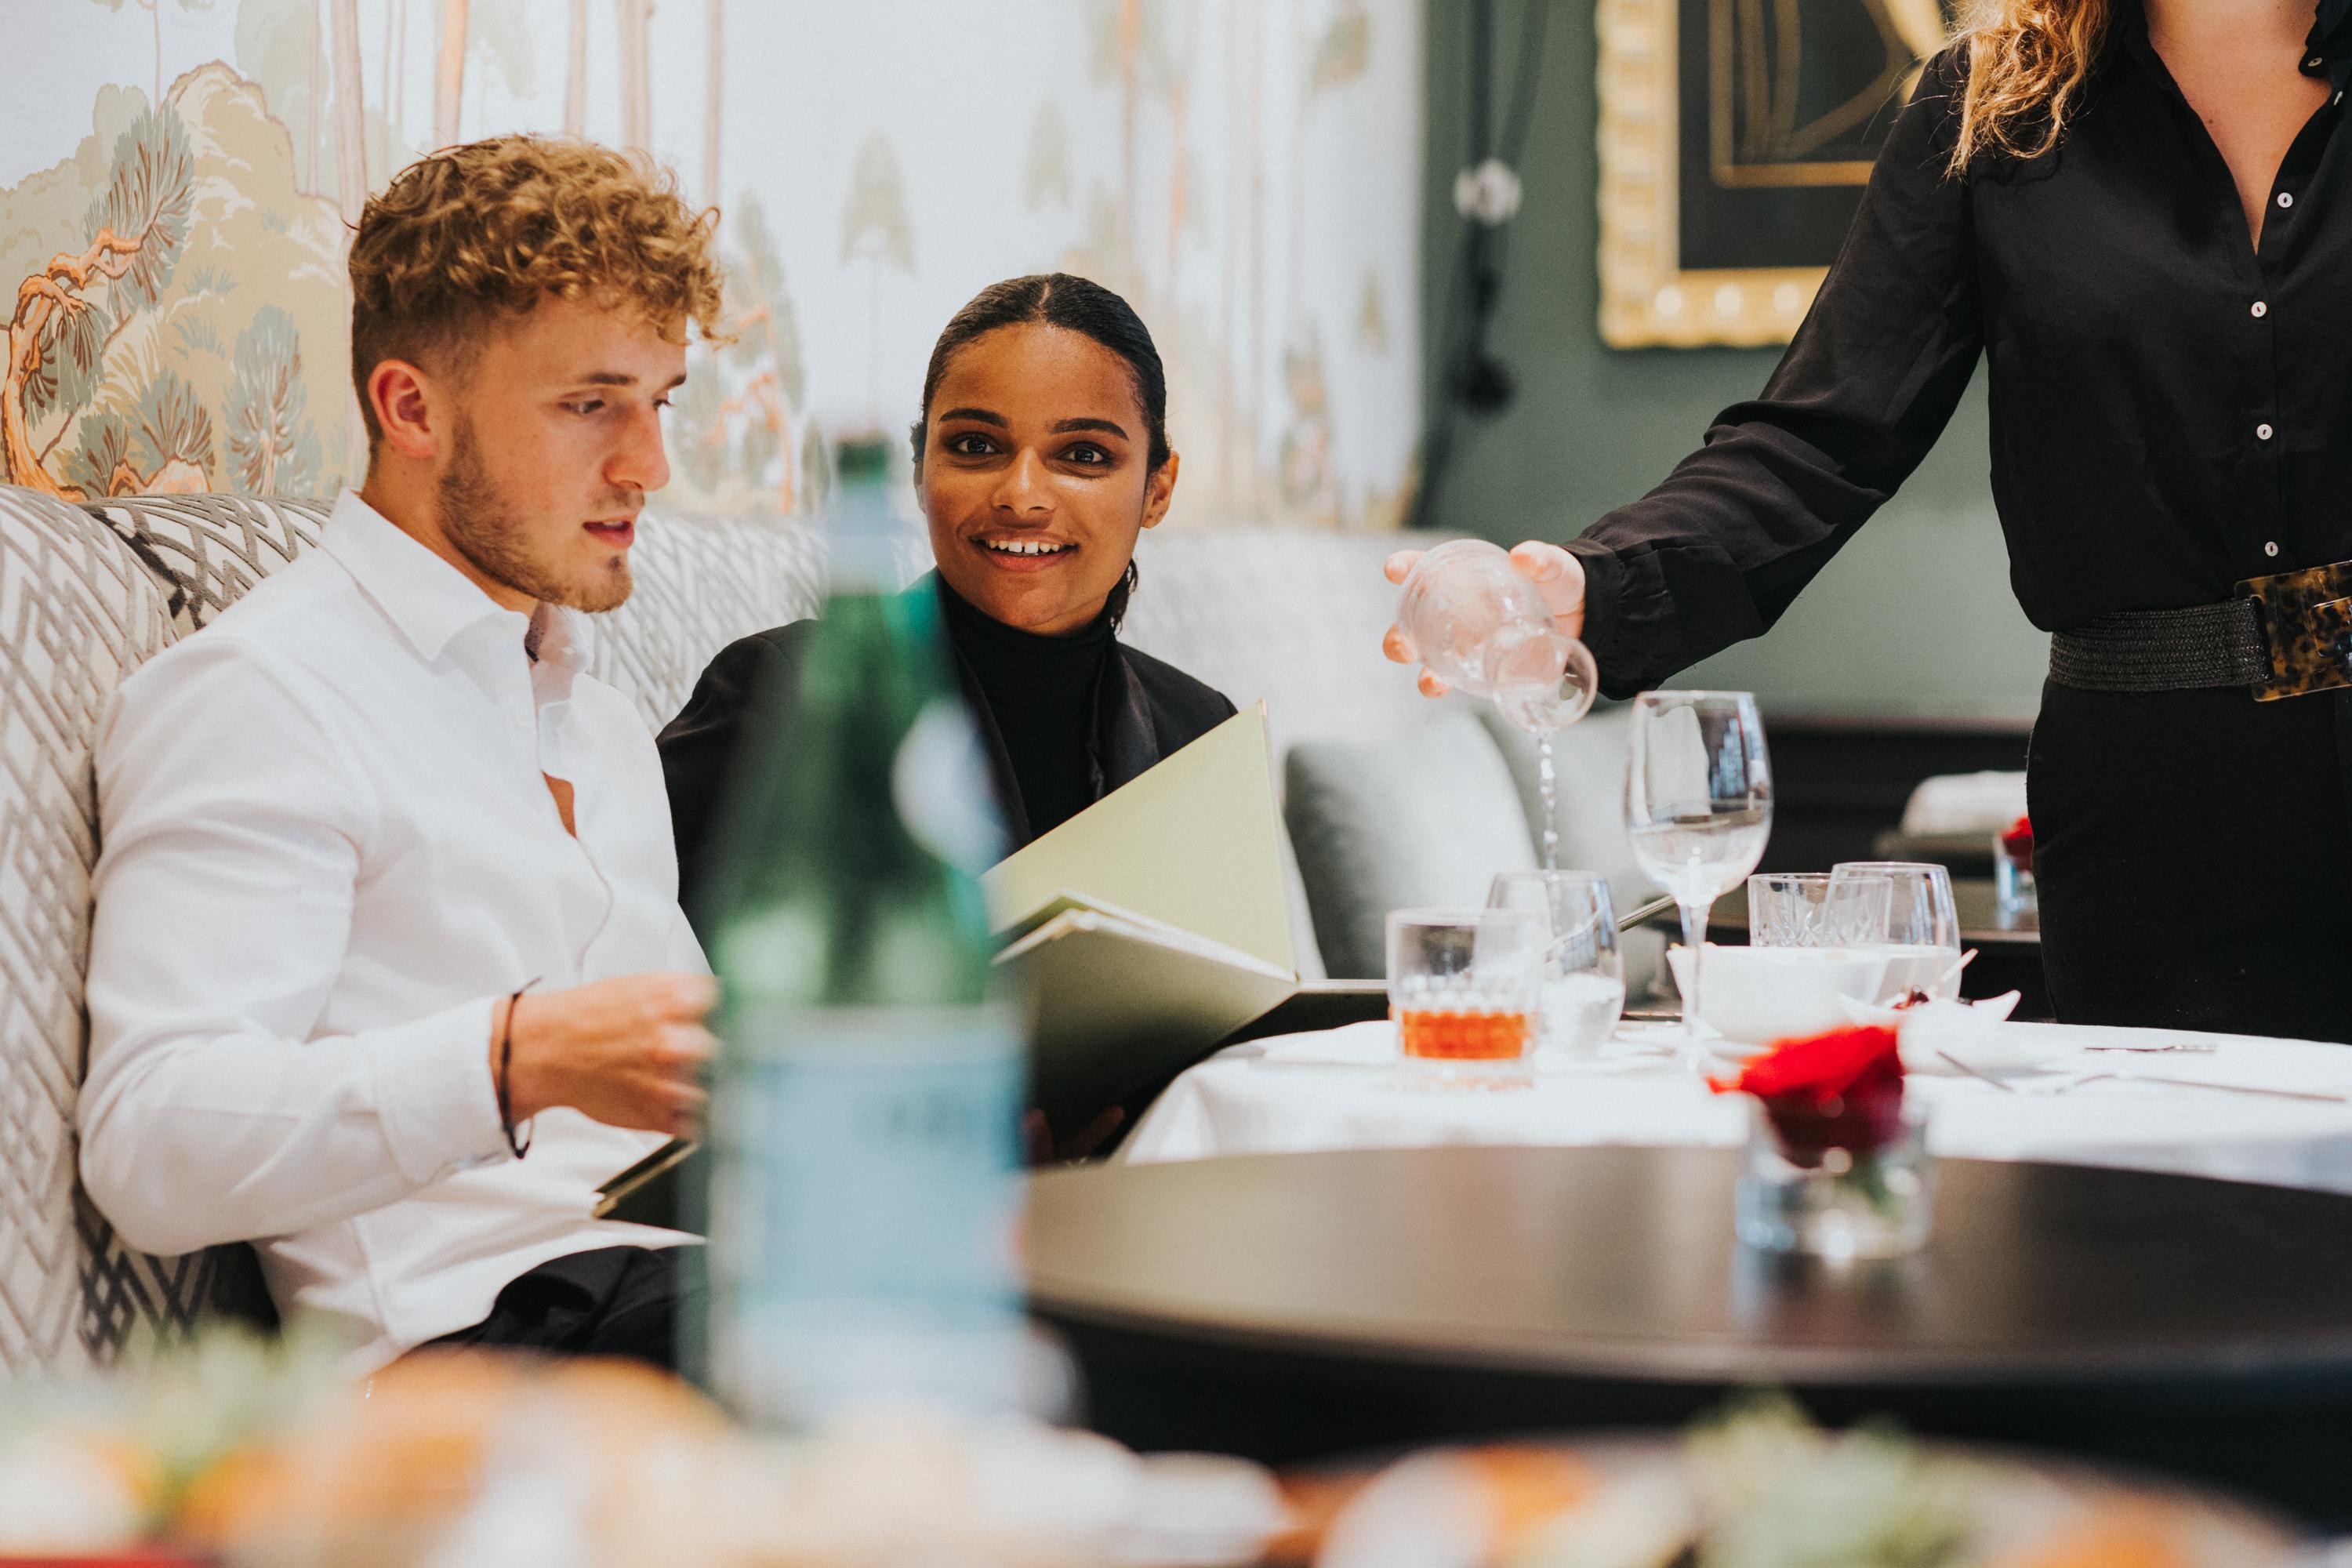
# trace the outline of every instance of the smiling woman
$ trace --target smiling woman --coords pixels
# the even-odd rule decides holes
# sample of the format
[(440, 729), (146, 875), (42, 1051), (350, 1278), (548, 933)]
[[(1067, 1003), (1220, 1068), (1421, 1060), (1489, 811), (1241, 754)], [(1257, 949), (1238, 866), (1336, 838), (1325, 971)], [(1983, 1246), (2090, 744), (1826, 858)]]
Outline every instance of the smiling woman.
[[(1139, 533), (1165, 517), (1181, 465), (1166, 437), (1164, 373), (1149, 331), (1119, 296), (1075, 275), (1051, 274), (1013, 279), (984, 289), (948, 323), (931, 355), (912, 440), (917, 487), (938, 568), (929, 587), (940, 595), (963, 689), (987, 741), (995, 787), (1015, 845), (1049, 830), (1232, 715), (1233, 703), (1200, 681), (1118, 642), (1115, 634), (1137, 579), (1132, 558)], [(661, 739), (687, 909), (698, 915), (695, 893), (706, 827), (743, 713), (762, 682), (794, 671), (809, 622), (748, 637), (721, 651)]]

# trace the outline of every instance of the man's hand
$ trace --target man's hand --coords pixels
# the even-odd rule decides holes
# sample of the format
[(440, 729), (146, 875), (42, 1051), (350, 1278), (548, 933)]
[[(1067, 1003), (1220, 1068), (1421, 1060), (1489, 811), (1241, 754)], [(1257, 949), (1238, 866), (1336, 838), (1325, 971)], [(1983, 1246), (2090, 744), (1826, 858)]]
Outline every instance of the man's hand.
[(702, 1021), (719, 995), (717, 982), (709, 976), (682, 973), (656, 973), (618, 977), (562, 991), (526, 994), (514, 1004), (510, 1021), (502, 1004), (493, 1018), (491, 1064), (495, 1073), (502, 1029), (511, 1026), (511, 1054), (507, 1078), (510, 1115), (519, 1123), (552, 1106), (571, 1106), (602, 1123), (678, 1136), (695, 1129), (707, 1096), (698, 1080), (716, 1043)]
[[(1530, 541), (1520, 543), (1509, 552), (1513, 566), (1538, 586), (1562, 630), (1571, 637), (1582, 637), (1586, 578), (1580, 561), (1556, 543)], [(1391, 624), (1383, 638), (1383, 652), (1390, 660), (1406, 665), (1417, 662), (1419, 654), (1399, 626)], [(1391, 553), (1384, 563), (1384, 574), (1391, 584), (1402, 584), (1424, 552), (1410, 549)], [(1443, 696), (1448, 689), (1444, 682), (1424, 668), (1418, 680), (1424, 696)]]

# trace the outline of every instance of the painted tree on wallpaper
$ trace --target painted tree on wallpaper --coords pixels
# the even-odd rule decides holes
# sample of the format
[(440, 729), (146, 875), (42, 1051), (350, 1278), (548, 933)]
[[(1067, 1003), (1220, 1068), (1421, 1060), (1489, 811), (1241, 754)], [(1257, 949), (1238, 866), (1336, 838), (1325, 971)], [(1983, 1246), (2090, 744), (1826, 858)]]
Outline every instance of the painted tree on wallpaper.
[(73, 456), (76, 483), (62, 483), (47, 466), (57, 437), (37, 451), (31, 432), (46, 416), (84, 404), (98, 385), (104, 359), (127, 327), (162, 295), (189, 234), (194, 179), (185, 128), (170, 108), (143, 113), (117, 139), (107, 188), (90, 205), (82, 226), (90, 238), (80, 253), (60, 252), (18, 285), (5, 384), (0, 386), (0, 418), (7, 481), (79, 499), (144, 487), (132, 451), (153, 461), (148, 477), (175, 489), (201, 489), (211, 447), (209, 421), (199, 405), (191, 412), (185, 384), (165, 371), (150, 382), (136, 402), (136, 444), (130, 414), (109, 414)]
[(1307, 67), (1288, 162), (1297, 187), (1290, 199), (1290, 273), (1286, 285), (1286, 316), (1289, 323), (1282, 353), (1283, 381), (1292, 412), (1280, 443), (1278, 469), (1283, 496), (1289, 505), (1336, 517), (1339, 508), (1338, 483), (1332, 455), (1330, 391), (1320, 331), (1313, 315), (1304, 308), (1306, 137), (1320, 101), (1362, 79), (1369, 72), (1374, 42), (1372, 23), (1360, 0), (1340, 0), (1318, 37)]
[[(104, 89), (93, 111), (97, 129), (72, 156), (0, 194), (0, 276), (17, 278), (0, 395), (0, 479), (69, 497), (204, 489), (266, 475), (281, 492), (308, 490), (341, 468), (347, 309), (341, 285), (341, 228), (333, 205), (302, 195), (287, 130), (268, 115), (259, 89), (217, 63), (198, 67), (172, 84), (159, 110), (137, 89)], [(248, 279), (254, 268), (268, 278), (267, 299)]]
[[(810, 500), (801, 482), (793, 439), (806, 387), (799, 330), (779, 247), (757, 196), (746, 190), (725, 213), (722, 228), (726, 325), (733, 341), (716, 349), (697, 343), (671, 427), (681, 470), (707, 501), (791, 512)], [(810, 427), (803, 434), (821, 444), (822, 437)]]
[[(827, 436), (898, 412), (883, 391), (971, 285), (957, 247), (927, 237), (1004, 222), (1020, 267), (1080, 270), (1122, 290), (1152, 325), (1169, 371), (1171, 416), (1187, 452), (1186, 515), (1348, 521), (1391, 515), (1412, 437), (1414, 228), (1400, 216), (1333, 246), (1334, 194), (1365, 187), (1364, 153), (1410, 121), (1414, 0), (1000, 0), (993, 44), (1054, 51), (1034, 94), (1011, 97), (950, 71), (971, 46), (946, 29), (909, 38), (908, 58), (813, 60), (803, 40), (838, 36), (774, 6), (703, 0), (40, 0), (26, 68), (89, 82), (91, 118), (0, 188), (0, 305), (10, 325), (0, 387), (0, 479), (82, 495), (157, 487), (324, 490), (351, 477), (358, 418), (349, 393), (343, 245), (365, 196), (425, 150), (464, 138), (529, 127), (660, 146), (700, 204), (730, 190), (720, 237), (733, 343), (697, 350), (672, 426), (678, 506), (770, 511), (807, 508), (825, 489)], [(976, 162), (967, 134), (976, 112), (1013, 127), (1012, 156)], [(1379, 439), (1338, 442), (1369, 405)]]
[(886, 268), (910, 275), (914, 272), (913, 227), (897, 153), (881, 131), (869, 132), (856, 153), (842, 223), (841, 260), (864, 263), (867, 286), (868, 333), (867, 417), (878, 417), (882, 405), (879, 385), (879, 342), (883, 279)]
[(227, 412), (233, 488), (259, 496), (313, 494), (320, 481), (320, 443), (307, 415), (308, 391), (303, 380), (298, 332), (290, 317), (275, 306), (264, 306), (238, 338), (233, 361), (235, 380)]

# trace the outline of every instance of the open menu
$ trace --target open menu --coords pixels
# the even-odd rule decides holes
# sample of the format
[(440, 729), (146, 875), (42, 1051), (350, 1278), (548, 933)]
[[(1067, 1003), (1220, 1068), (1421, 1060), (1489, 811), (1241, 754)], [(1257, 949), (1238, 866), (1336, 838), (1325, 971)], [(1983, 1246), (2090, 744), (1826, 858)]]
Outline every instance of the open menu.
[(1136, 1101), (1222, 1045), (1234, 1040), (1382, 1016), (1386, 998), (1378, 984), (1300, 982), (1295, 963), (1280, 816), (1265, 705), (1256, 703), (992, 868), (982, 879), (993, 927), (1011, 941), (999, 956), (1034, 1002), (1033, 1096), (1056, 1128), (1077, 1124), (1108, 1104)]
[[(992, 929), (1004, 944), (996, 960), (1032, 1008), (1031, 1096), (1058, 1131), (1078, 1126), (1108, 1105), (1138, 1102), (1221, 1046), (1236, 1040), (1384, 1016), (1385, 996), (1378, 983), (1301, 983), (1295, 963), (1282, 834), (1265, 709), (1256, 703), (991, 868), (982, 879)], [(679, 1151), (667, 1147), (606, 1184), (598, 1215), (634, 1219), (648, 1210), (641, 1190), (677, 1169)]]

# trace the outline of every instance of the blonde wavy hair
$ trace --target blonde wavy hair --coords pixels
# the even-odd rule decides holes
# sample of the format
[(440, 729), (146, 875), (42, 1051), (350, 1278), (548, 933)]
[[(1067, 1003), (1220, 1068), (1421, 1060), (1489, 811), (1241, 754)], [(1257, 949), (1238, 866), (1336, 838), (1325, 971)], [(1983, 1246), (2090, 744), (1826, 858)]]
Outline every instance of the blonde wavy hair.
[(410, 165), (365, 205), (349, 247), (348, 269), (352, 296), (352, 370), (373, 449), (382, 432), (365, 388), (369, 375), (385, 359), (406, 360), (446, 374), (461, 374), (490, 325), (528, 312), (543, 296), (613, 301), (676, 342), (686, 342), (689, 321), (709, 341), (721, 341), (722, 276), (713, 251), (717, 210), (691, 211), (677, 192), (675, 176), (638, 153), (625, 153), (581, 141), (514, 134), (446, 149)]
[(1980, 152), (2027, 160), (2050, 151), (2062, 136), (2084, 85), (2108, 36), (2114, 0), (1971, 0), (1956, 36), (1967, 44), (1967, 80), (1961, 96), (1958, 132), (1948, 166), (1956, 175)]

